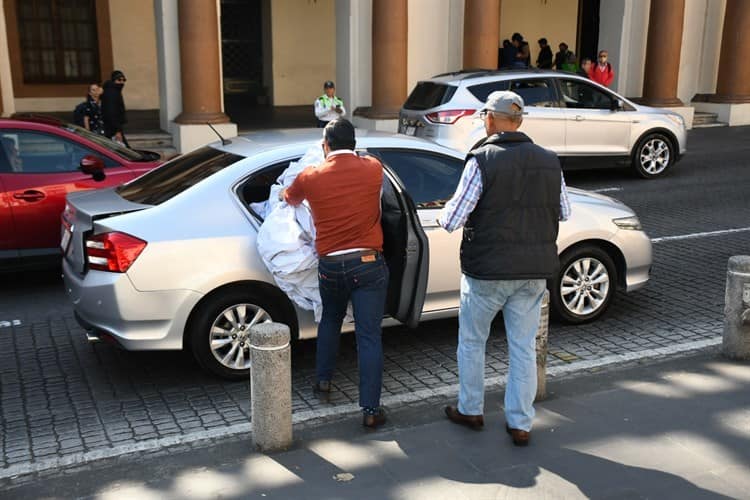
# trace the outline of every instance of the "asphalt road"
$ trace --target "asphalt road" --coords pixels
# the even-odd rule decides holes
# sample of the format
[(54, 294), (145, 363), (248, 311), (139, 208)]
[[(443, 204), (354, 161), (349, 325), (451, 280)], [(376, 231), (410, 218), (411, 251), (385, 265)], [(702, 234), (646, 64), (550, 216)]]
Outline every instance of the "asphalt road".
[[(43, 464), (102, 450), (122, 449), (151, 440), (208, 432), (247, 422), (249, 411), (249, 383), (228, 383), (203, 374), (189, 356), (182, 353), (137, 353), (121, 351), (108, 345), (87, 345), (64, 295), (58, 272), (0, 276), (0, 481), (12, 473), (24, 472), (29, 464)], [(567, 185), (598, 191), (624, 201), (637, 212), (647, 233), (654, 239), (655, 260), (651, 283), (644, 290), (628, 295), (618, 294), (607, 316), (592, 324), (576, 327), (551, 324), (549, 367), (562, 367), (582, 361), (594, 362), (609, 356), (627, 355), (716, 341), (721, 332), (727, 257), (750, 252), (750, 127), (698, 129), (689, 133), (689, 154), (664, 178), (648, 181), (636, 178), (626, 169), (567, 171)], [(386, 398), (438, 389), (458, 382), (455, 358), (457, 322), (452, 319), (425, 323), (416, 330), (394, 327), (384, 331), (385, 357), (384, 394)], [(304, 342), (293, 351), (294, 411), (315, 411), (325, 407), (313, 397), (309, 388), (314, 376), (314, 342)], [(349, 405), (357, 399), (356, 352), (352, 335), (343, 337), (333, 407)], [(501, 325), (488, 344), (487, 377), (503, 377), (508, 363)]]

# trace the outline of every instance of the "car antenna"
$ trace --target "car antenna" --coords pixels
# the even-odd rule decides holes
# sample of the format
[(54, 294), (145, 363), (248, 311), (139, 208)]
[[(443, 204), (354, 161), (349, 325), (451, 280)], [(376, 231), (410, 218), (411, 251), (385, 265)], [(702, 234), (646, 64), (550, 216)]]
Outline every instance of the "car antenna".
[(226, 145), (231, 144), (231, 141), (222, 137), (220, 133), (210, 124), (212, 123), (207, 122), (206, 124), (210, 127), (213, 132), (219, 137), (222, 143), (222, 145)]

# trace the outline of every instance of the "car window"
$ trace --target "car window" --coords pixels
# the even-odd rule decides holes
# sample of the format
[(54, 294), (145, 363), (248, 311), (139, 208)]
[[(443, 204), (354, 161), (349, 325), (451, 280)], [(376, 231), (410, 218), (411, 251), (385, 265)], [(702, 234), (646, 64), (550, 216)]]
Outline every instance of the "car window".
[(411, 150), (393, 149), (371, 149), (370, 152), (377, 156), (398, 175), (418, 209), (437, 208), (442, 208), (454, 193), (457, 186), (463, 170), (463, 161), (439, 154)]
[(510, 81), (504, 80), (506, 81), (497, 81), (470, 86), (468, 89), (478, 100), (485, 103), (489, 94), (495, 91), (505, 91), (509, 90)]
[(170, 199), (223, 169), (245, 158), (207, 146), (178, 157), (132, 181), (116, 188), (117, 193), (124, 199), (137, 203), (152, 205), (158, 205)]
[(449, 85), (433, 82), (426, 81), (424, 82), (418, 82), (416, 86), (412, 91), (404, 104), (404, 108), (408, 110), (423, 110), (438, 106), (450, 101), (456, 91), (456, 87)]
[[(88, 155), (98, 155), (94, 151), (67, 139), (43, 132), (19, 130), (3, 130), (0, 134), (0, 140), (4, 155), (4, 170), (16, 173), (54, 173), (73, 172), (79, 169), (81, 159)], [(105, 167), (115, 166), (111, 160), (104, 158)]]
[(130, 161), (145, 161), (150, 160), (141, 153), (118, 143), (104, 136), (92, 132), (76, 125), (66, 123), (59, 128), (61, 128), (84, 138)]
[(263, 202), (269, 199), (271, 186), (276, 183), (277, 178), (288, 168), (291, 162), (297, 161), (301, 158), (297, 157), (267, 167), (252, 175), (237, 191), (243, 201), (246, 205)]
[(612, 109), (613, 99), (609, 94), (583, 81), (562, 79), (560, 81), (562, 97), (566, 107), (570, 108), (585, 109), (604, 109), (608, 110)]
[(525, 79), (513, 81), (510, 86), (510, 90), (520, 95), (523, 99), (526, 107), (557, 107), (558, 101), (554, 88), (551, 81), (547, 79)]

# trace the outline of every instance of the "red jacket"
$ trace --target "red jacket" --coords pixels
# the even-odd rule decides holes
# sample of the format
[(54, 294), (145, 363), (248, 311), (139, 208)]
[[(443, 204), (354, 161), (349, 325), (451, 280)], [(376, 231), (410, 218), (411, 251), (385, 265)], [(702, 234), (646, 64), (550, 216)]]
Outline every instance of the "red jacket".
[(594, 81), (602, 85), (607, 87), (611, 84), (614, 79), (614, 71), (610, 63), (607, 61), (605, 70), (601, 70), (598, 63), (591, 66), (589, 73), (589, 77)]

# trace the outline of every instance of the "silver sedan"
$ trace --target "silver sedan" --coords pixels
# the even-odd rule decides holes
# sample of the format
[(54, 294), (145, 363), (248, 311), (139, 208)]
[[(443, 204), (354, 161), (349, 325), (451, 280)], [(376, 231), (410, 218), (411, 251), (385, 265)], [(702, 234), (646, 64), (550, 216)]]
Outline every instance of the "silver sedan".
[[(262, 221), (249, 205), (267, 199), (271, 185), (287, 166), (321, 141), (319, 130), (262, 131), (233, 139), (227, 144), (215, 143), (178, 158), (121, 187), (68, 195), (62, 227), (64, 281), (77, 318), (92, 341), (107, 340), (130, 350), (163, 350), (189, 348), (203, 368), (224, 378), (246, 377), (249, 366), (248, 330), (255, 323), (273, 320), (289, 324), (294, 338), (314, 338), (316, 329), (311, 312), (297, 308), (277, 286), (258, 255), (255, 238)], [(386, 241), (385, 255), (392, 275), (384, 324), (415, 325), (420, 321), (457, 315), (459, 296), (459, 252), (461, 232), (447, 233), (435, 224), (437, 213), (454, 191), (464, 165), (461, 153), (414, 137), (358, 131), (357, 150), (380, 157), (386, 168), (383, 201), (383, 224)], [(652, 258), (651, 244), (633, 211), (618, 200), (571, 188), (572, 218), (560, 225), (558, 244), (561, 261), (559, 276), (549, 284), (553, 314), (572, 323), (590, 321), (604, 314), (616, 290), (635, 291), (648, 282)]]

